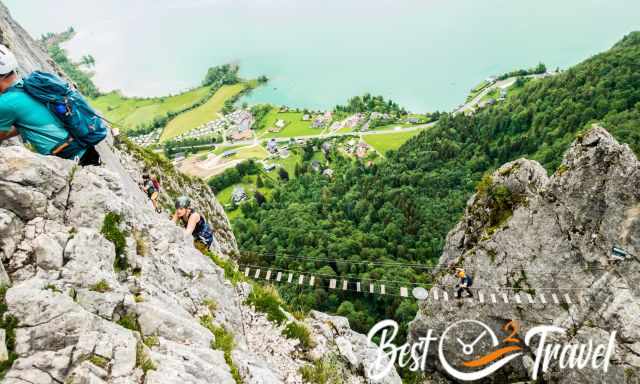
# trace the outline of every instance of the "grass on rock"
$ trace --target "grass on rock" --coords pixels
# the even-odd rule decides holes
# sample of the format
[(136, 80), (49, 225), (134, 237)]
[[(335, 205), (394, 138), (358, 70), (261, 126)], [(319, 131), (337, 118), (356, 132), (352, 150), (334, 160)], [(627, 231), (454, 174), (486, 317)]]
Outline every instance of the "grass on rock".
[(101, 232), (107, 240), (111, 241), (114, 244), (116, 257), (114, 263), (114, 268), (118, 271), (127, 269), (128, 265), (126, 254), (126, 233), (119, 228), (123, 218), (118, 214), (114, 212), (108, 212), (105, 216), (101, 230)]
[(211, 332), (214, 336), (211, 346), (212, 349), (223, 351), (225, 360), (231, 370), (231, 373), (236, 383), (237, 384), (241, 384), (244, 383), (237, 367), (233, 361), (232, 356), (232, 351), (235, 345), (234, 337), (233, 334), (228, 331), (223, 327), (213, 324), (213, 320), (211, 316), (203, 316), (201, 319), (201, 324)]
[(5, 329), (5, 341), (8, 354), (8, 360), (0, 363), (0, 379), (3, 379), (6, 374), (11, 367), (13, 363), (18, 357), (18, 356), (15, 350), (16, 344), (16, 336), (15, 331), (18, 325), (18, 320), (13, 316), (8, 313), (8, 307), (5, 298), (8, 288), (4, 286), (0, 286), (0, 328)]

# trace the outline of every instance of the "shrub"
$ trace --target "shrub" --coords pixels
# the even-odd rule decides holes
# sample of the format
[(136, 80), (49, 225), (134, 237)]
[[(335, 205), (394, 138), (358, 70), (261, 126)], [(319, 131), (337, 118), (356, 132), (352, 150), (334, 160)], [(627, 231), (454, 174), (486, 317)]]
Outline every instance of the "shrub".
[(135, 240), (136, 244), (136, 251), (137, 255), (143, 256), (147, 256), (148, 252), (148, 247), (144, 238), (141, 232), (137, 230), (133, 230), (133, 236)]
[(148, 357), (144, 351), (144, 345), (139, 342), (136, 349), (136, 367), (140, 368), (145, 374), (150, 370), (155, 370), (156, 368), (155, 363)]
[(116, 323), (123, 327), (130, 330), (135, 331), (140, 331), (140, 328), (137, 319), (135, 315), (131, 313), (127, 313), (119, 319)]
[(301, 323), (291, 322), (285, 328), (282, 333), (289, 339), (297, 339), (300, 341), (300, 345), (305, 349), (310, 349), (315, 347), (315, 343), (307, 326)]
[(105, 238), (113, 243), (115, 247), (116, 259), (115, 257), (114, 267), (117, 271), (126, 269), (128, 265), (126, 254), (126, 233), (122, 231), (119, 227), (122, 220), (121, 216), (118, 213), (110, 212), (105, 215), (101, 231)]
[(157, 336), (148, 336), (143, 339), (143, 343), (148, 347), (151, 348), (151, 347), (159, 345), (159, 340)]
[(203, 316), (201, 319), (201, 323), (205, 328), (209, 329), (214, 336), (214, 339), (211, 345), (212, 349), (220, 350), (224, 352), (224, 358), (231, 370), (232, 376), (237, 384), (242, 384), (243, 382), (238, 369), (233, 360), (231, 354), (235, 344), (233, 334), (228, 331), (224, 328), (213, 324), (211, 316)]
[(8, 370), (10, 369), (13, 363), (18, 357), (15, 351), (16, 342), (15, 337), (15, 330), (18, 325), (18, 320), (13, 316), (7, 313), (8, 309), (5, 299), (6, 292), (8, 288), (4, 286), (0, 286), (0, 328), (5, 329), (5, 340), (8, 353), (8, 360), (0, 363), (0, 379), (3, 379)]
[(106, 280), (103, 279), (97, 283), (91, 286), (90, 289), (92, 291), (103, 293), (111, 291), (111, 288)]
[(267, 315), (267, 319), (279, 325), (284, 323), (287, 319), (286, 314), (281, 310), (282, 301), (276, 289), (272, 286), (262, 287), (256, 284), (254, 285), (251, 293), (247, 299), (247, 303), (253, 305), (257, 310), (266, 314)]
[(235, 285), (239, 282), (246, 280), (244, 275), (237, 270), (235, 265), (232, 261), (228, 260), (223, 260), (218, 256), (207, 250), (206, 249), (203, 253), (210, 258), (213, 262), (224, 270), (225, 274), (225, 278), (230, 281)]
[(102, 369), (106, 369), (109, 363), (109, 360), (103, 357), (93, 354), (89, 359), (90, 362), (96, 366), (102, 368)]
[(203, 300), (203, 304), (208, 308), (211, 313), (215, 312), (216, 311), (218, 307), (217, 303), (214, 299), (210, 298), (206, 298), (208, 299)]
[(304, 366), (299, 369), (304, 382), (314, 384), (343, 384), (344, 380), (342, 372), (343, 367), (339, 360), (335, 354), (326, 355), (323, 359), (317, 361), (313, 364)]

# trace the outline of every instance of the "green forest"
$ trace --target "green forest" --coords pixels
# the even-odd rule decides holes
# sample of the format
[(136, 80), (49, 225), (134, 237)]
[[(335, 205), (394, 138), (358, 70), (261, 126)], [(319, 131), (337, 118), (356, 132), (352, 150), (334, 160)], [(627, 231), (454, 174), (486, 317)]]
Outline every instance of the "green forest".
[[(234, 220), (234, 229), (246, 263), (276, 265), (282, 269), (314, 271), (319, 275), (388, 280), (390, 288), (401, 282), (429, 283), (429, 274), (420, 269), (403, 266), (381, 266), (380, 262), (411, 263), (428, 266), (437, 263), (447, 233), (460, 218), (467, 201), (484, 175), (506, 162), (522, 157), (539, 160), (550, 173), (557, 168), (565, 151), (578, 134), (594, 122), (599, 121), (619, 140), (629, 144), (636, 153), (640, 153), (640, 32), (627, 36), (608, 51), (593, 57), (555, 76), (518, 84), (521, 88), (504, 102), (483, 110), (472, 116), (444, 115), (436, 126), (417, 135), (396, 151), (389, 151), (385, 161), (370, 163), (345, 159), (334, 153), (330, 154), (336, 176), (330, 179), (313, 172), (304, 173), (275, 189), (271, 197), (263, 205), (247, 204), (243, 207), (244, 216)], [(406, 324), (415, 316), (416, 306), (413, 301), (387, 296), (346, 293), (319, 287), (299, 292), (299, 288), (282, 286), (282, 295), (292, 307), (304, 310), (312, 308), (347, 316), (355, 330), (365, 332), (380, 319), (393, 318)], [(335, 260), (331, 262), (299, 259), (290, 256)], [(352, 107), (363, 104), (361, 99), (354, 101)]]

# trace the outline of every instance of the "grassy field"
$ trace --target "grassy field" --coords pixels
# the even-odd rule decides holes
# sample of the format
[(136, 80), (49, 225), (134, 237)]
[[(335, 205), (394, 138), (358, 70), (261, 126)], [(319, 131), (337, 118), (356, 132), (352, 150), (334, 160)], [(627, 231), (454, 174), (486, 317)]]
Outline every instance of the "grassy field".
[(497, 100), (500, 96), (500, 88), (494, 88), (494, 89), (490, 91), (481, 98), (480, 102), (487, 101), (491, 99)]
[(242, 145), (238, 145), (236, 146), (226, 146), (224, 147), (220, 146), (218, 147), (214, 150), (213, 151), (214, 154), (219, 155), (227, 151), (234, 150), (238, 150), (238, 149), (243, 147)]
[(468, 95), (466, 100), (467, 102), (473, 99), (474, 98), (485, 88), (490, 85), (486, 80), (483, 80), (483, 81), (471, 90), (469, 95)]
[(397, 128), (398, 127), (403, 128), (407, 127), (411, 127), (411, 124), (399, 123), (395, 123), (391, 124), (385, 125), (370, 129), (371, 131), (388, 130), (393, 130)]
[(256, 146), (246, 147), (238, 149), (238, 153), (230, 158), (233, 159), (241, 159), (245, 160), (252, 159), (264, 159), (269, 155), (267, 151), (262, 146), (258, 145)]
[(217, 118), (219, 113), (222, 109), (225, 101), (235, 96), (244, 90), (248, 85), (245, 83), (230, 85), (226, 85), (221, 88), (204, 104), (192, 110), (182, 114), (171, 120), (164, 130), (159, 141), (164, 141), (172, 138), (189, 131)]
[(206, 96), (209, 92), (209, 87), (202, 87), (174, 96), (145, 99), (124, 97), (119, 92), (112, 92), (94, 99), (90, 99), (90, 104), (102, 113), (109, 120), (121, 126), (124, 130), (134, 128), (139, 125), (152, 122), (155, 117), (161, 117), (172, 111), (179, 111), (192, 105)]
[[(311, 121), (302, 121), (303, 113), (289, 112), (279, 113), (276, 108), (269, 112), (265, 118), (265, 128), (260, 133), (262, 138), (285, 137), (304, 136), (319, 135), (322, 131), (322, 129), (311, 128)], [(269, 128), (274, 127), (276, 121), (281, 119), (285, 121), (286, 125), (282, 131), (278, 132), (268, 132)]]
[[(256, 185), (257, 175), (247, 175), (249, 176), (244, 176), (242, 182), (226, 188), (218, 193), (216, 195), (217, 200), (224, 206), (231, 204), (231, 197), (236, 187), (241, 186), (245, 191), (250, 201), (254, 199), (254, 195), (257, 189), (267, 198), (271, 196), (271, 189), (267, 188), (257, 188)], [(238, 208), (232, 211), (227, 211), (227, 215), (230, 221), (242, 215), (242, 209)]]
[(353, 132), (353, 127), (345, 127), (340, 129), (335, 133), (346, 133)]
[[(290, 155), (285, 159), (281, 159), (275, 160), (270, 162), (277, 164), (283, 167), (289, 174), (290, 178), (295, 177), (294, 172), (295, 174), (295, 168), (296, 164), (302, 161), (302, 156), (299, 150), (295, 149), (290, 151)], [(268, 173), (272, 178), (278, 178), (278, 168), (277, 168)]]
[(399, 148), (403, 144), (412, 137), (418, 134), (422, 130), (415, 130), (408, 132), (403, 132), (375, 135), (369, 135), (363, 136), (365, 141), (379, 152), (383, 154), (390, 150), (394, 150)]

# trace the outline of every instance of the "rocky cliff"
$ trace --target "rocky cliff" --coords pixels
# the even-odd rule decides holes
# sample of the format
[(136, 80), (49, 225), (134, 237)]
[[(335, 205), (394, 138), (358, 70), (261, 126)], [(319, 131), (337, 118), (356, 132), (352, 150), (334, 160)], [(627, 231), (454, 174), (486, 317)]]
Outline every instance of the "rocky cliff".
[[(37, 155), (20, 146), (0, 147), (0, 273), (3, 285), (9, 285), (2, 304), (8, 351), (15, 359), (3, 382), (12, 384), (37, 383), (177, 383), (234, 383), (233, 371), (245, 383), (303, 382), (298, 368), (334, 354), (340, 360), (341, 374), (352, 383), (364, 382), (363, 369), (373, 359), (374, 349), (363, 336), (351, 331), (345, 319), (313, 312), (305, 321), (288, 320), (309, 329), (311, 342), (307, 349), (300, 348), (300, 341), (282, 336), (282, 326), (275, 325), (244, 302), (252, 287), (240, 281), (235, 285), (225, 279), (229, 273), (194, 248), (191, 239), (182, 230), (147, 206), (134, 206), (128, 199), (117, 174), (100, 167), (79, 168), (71, 161)], [(233, 347), (225, 352), (220, 342), (230, 339)], [(395, 374), (385, 382), (398, 384), (399, 378)]]
[[(539, 325), (554, 325), (567, 329), (565, 335), (556, 335), (555, 342), (604, 342), (616, 331), (616, 346), (608, 371), (584, 369), (561, 369), (555, 361), (542, 380), (547, 383), (639, 383), (640, 377), (640, 259), (632, 256), (614, 265), (610, 259), (612, 246), (620, 246), (633, 255), (640, 255), (640, 163), (628, 146), (620, 144), (605, 129), (594, 127), (579, 138), (567, 152), (557, 172), (550, 177), (537, 162), (522, 159), (504, 165), (480, 184), (478, 191), (469, 201), (463, 218), (449, 234), (439, 264), (440, 269), (434, 288), (451, 292), (456, 281), (450, 272), (451, 267), (463, 267), (474, 276), (475, 300), (428, 300), (422, 303), (418, 315), (409, 328), (414, 341), (429, 329), (442, 332), (447, 326), (460, 319), (477, 319), (497, 329), (511, 320), (518, 319), (525, 331)], [(499, 383), (527, 381), (536, 355), (530, 348), (522, 360), (516, 360), (483, 381)], [(438, 360), (431, 356), (426, 383), (456, 381), (446, 374)], [(553, 303), (552, 294), (561, 297), (568, 293), (570, 302)], [(522, 295), (522, 303), (513, 300), (515, 292)], [(510, 298), (507, 304), (500, 298), (505, 291)], [(477, 297), (483, 291), (487, 301), (481, 303)], [(497, 304), (488, 299), (491, 293), (498, 296)], [(527, 293), (533, 296), (535, 304), (525, 300)], [(541, 294), (546, 294), (547, 300), (540, 299)], [(457, 348), (453, 340), (450, 349)]]
[[(99, 147), (105, 166), (79, 168), (71, 161), (35, 154), (20, 145), (0, 146), (0, 379), (6, 384), (105, 383), (303, 383), (301, 368), (306, 367), (305, 380), (319, 383), (328, 375), (348, 383), (368, 383), (366, 372), (374, 357), (375, 346), (367, 342), (366, 337), (351, 330), (346, 319), (313, 312), (300, 321), (283, 311), (271, 294), (268, 311), (248, 298), (257, 291), (234, 271), (232, 263), (216, 256), (232, 255), (237, 249), (227, 218), (205, 183), (181, 175), (157, 158), (126, 143), (116, 147), (110, 139)], [(136, 184), (144, 168), (163, 175), (163, 205), (169, 205), (176, 194), (188, 193), (215, 228), (218, 242), (215, 254), (205, 255), (194, 249), (192, 239), (170, 221), (166, 214), (156, 214)], [(0, 3), (0, 41), (16, 52), (23, 72), (38, 69), (57, 71), (44, 52), (11, 18)], [(383, 383), (401, 383), (395, 370)], [(285, 318), (274, 322), (271, 316), (275, 310)]]
[(32, 39), (30, 35), (17, 23), (12, 18), (6, 6), (0, 2), (0, 43), (10, 48), (15, 54), (19, 63), (21, 73), (29, 73), (35, 70), (42, 70), (62, 74), (58, 68), (42, 47)]

